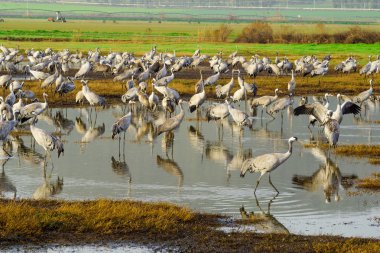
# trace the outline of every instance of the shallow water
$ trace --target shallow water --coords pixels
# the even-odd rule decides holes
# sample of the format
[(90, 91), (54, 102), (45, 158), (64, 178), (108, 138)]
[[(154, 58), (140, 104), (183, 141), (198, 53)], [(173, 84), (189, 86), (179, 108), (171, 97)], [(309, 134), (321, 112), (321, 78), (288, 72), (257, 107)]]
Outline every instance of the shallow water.
[[(267, 213), (270, 201), (270, 218), (265, 226), (257, 226), (252, 229), (261, 232), (286, 231), (302, 234), (326, 234), (380, 238), (380, 228), (370, 219), (380, 214), (379, 194), (353, 196), (346, 195), (350, 191), (354, 191), (347, 178), (368, 176), (373, 172), (379, 171), (379, 167), (368, 164), (367, 159), (361, 159), (331, 155), (326, 166), (326, 156), (323, 151), (316, 149), (304, 149), (301, 143), (310, 143), (310, 134), (307, 128), (307, 116), (293, 116), (290, 109), (284, 112), (282, 121), (280, 115), (272, 122), (264, 113), (263, 120), (255, 116), (253, 128), (241, 130), (229, 120), (225, 120), (222, 127), (215, 122), (197, 121), (196, 113), (190, 115), (185, 104), (187, 113), (181, 127), (172, 134), (164, 134), (153, 140), (152, 135), (152, 122), (158, 122), (161, 115), (135, 113), (133, 124), (126, 133), (125, 147), (123, 153), (123, 136), (119, 154), (119, 140), (111, 140), (111, 127), (114, 121), (129, 110), (120, 105), (116, 105), (90, 114), (90, 109), (66, 108), (49, 109), (49, 113), (41, 117), (35, 126), (62, 133), (65, 144), (65, 155), (58, 159), (55, 150), (52, 154), (53, 163), (47, 162), (45, 177), (43, 171), (44, 150), (36, 144), (35, 151), (31, 146), (31, 136), (26, 135), (12, 141), (12, 145), (8, 145), (14, 156), (5, 163), (0, 180), (0, 189), (6, 197), (12, 198), (16, 188), (18, 198), (96, 199), (100, 198), (129, 199), (148, 201), (167, 201), (187, 206), (198, 211), (226, 214), (236, 218), (241, 218), (239, 209), (243, 206), (247, 212)], [(262, 178), (255, 197), (253, 191), (258, 175), (247, 173), (244, 179), (239, 177), (239, 169), (244, 158), (270, 152), (284, 152), (288, 149), (287, 138), (297, 136), (301, 142), (294, 145), (293, 154), (288, 161), (271, 174), (272, 182), (281, 193), (277, 196), (268, 182), (267, 174)], [(342, 123), (339, 144), (355, 143), (380, 144), (380, 126), (371, 122), (379, 119), (379, 105), (370, 102), (359, 120), (347, 114)], [(315, 139), (319, 139), (317, 126), (313, 130)], [(331, 99), (331, 109), (336, 107), (335, 99)], [(245, 110), (244, 103), (235, 106)]]

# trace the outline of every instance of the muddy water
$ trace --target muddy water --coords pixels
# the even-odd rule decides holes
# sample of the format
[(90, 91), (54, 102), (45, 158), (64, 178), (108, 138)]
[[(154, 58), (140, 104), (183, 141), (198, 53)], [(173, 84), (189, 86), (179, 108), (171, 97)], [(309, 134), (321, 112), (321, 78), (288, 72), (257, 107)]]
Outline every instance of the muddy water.
[[(248, 213), (253, 211), (257, 214), (269, 213), (266, 225), (240, 229), (253, 229), (260, 232), (284, 231), (303, 234), (326, 234), (380, 238), (380, 229), (371, 219), (380, 213), (380, 205), (376, 194), (371, 195), (349, 196), (349, 192), (355, 191), (351, 183), (352, 178), (367, 176), (380, 169), (367, 163), (366, 159), (346, 157), (327, 156), (321, 149), (304, 149), (302, 143), (309, 143), (312, 138), (307, 128), (307, 116), (294, 117), (290, 110), (284, 111), (282, 120), (280, 114), (273, 122), (264, 114), (262, 120), (260, 114), (255, 117), (252, 130), (247, 128), (242, 130), (231, 122), (231, 118), (220, 123), (203, 121), (205, 111), (201, 112), (199, 121), (195, 113), (189, 115), (187, 106), (185, 119), (180, 128), (171, 134), (164, 134), (154, 139), (152, 135), (152, 124), (162, 119), (163, 113), (153, 115), (136, 110), (133, 123), (119, 145), (119, 140), (111, 140), (111, 124), (128, 110), (121, 105), (115, 105), (104, 110), (96, 111), (85, 108), (54, 108), (40, 118), (36, 126), (61, 133), (65, 144), (65, 155), (58, 159), (55, 150), (52, 155), (52, 162), (47, 163), (44, 170), (44, 150), (36, 144), (34, 149), (30, 134), (15, 138), (7, 147), (14, 157), (4, 161), (0, 182), (0, 188), (4, 196), (22, 198), (95, 199), (99, 198), (132, 199), (147, 201), (167, 201), (186, 206), (202, 212), (222, 213), (237, 218), (241, 217), (241, 206)], [(284, 152), (288, 149), (287, 138), (297, 136), (301, 142), (294, 144), (293, 153), (288, 161), (272, 173), (271, 178), (273, 183), (280, 192), (278, 196), (269, 183), (267, 174), (263, 178), (255, 196), (252, 192), (259, 174), (247, 174), (244, 179), (239, 177), (239, 169), (244, 158), (271, 152)], [(371, 122), (379, 119), (379, 105), (370, 102), (360, 118), (345, 116), (341, 129), (340, 144), (355, 143), (380, 144), (380, 126)], [(321, 140), (317, 127), (313, 129), (313, 140)], [(335, 99), (331, 99), (331, 109), (336, 107)], [(235, 106), (245, 109), (244, 103)]]

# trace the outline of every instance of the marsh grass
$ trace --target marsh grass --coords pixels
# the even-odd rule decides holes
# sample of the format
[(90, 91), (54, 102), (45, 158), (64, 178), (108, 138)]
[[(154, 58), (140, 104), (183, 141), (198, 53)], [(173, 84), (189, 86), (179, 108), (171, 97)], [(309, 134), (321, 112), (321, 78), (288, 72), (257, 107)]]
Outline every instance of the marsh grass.
[(120, 200), (70, 201), (42, 200), (44, 201), (22, 200), (15, 201), (2, 199), (0, 203), (0, 250), (10, 246), (28, 243), (39, 244), (53, 243), (66, 244), (73, 244), (119, 242), (127, 243), (131, 242), (151, 245), (155, 243), (166, 249), (175, 248), (183, 252), (271, 252), (275, 251), (288, 252), (309, 252), (313, 251), (324, 252), (343, 252), (341, 246), (346, 250), (358, 249), (362, 252), (379, 252), (379, 240), (367, 239), (353, 239), (334, 236), (306, 236), (274, 234), (258, 234), (250, 232), (239, 232), (225, 233), (215, 228), (225, 225), (223, 216), (195, 213), (187, 208), (165, 203), (145, 203), (137, 201)]
[(46, 233), (52, 232), (73, 233), (92, 233), (100, 235), (104, 234), (125, 233), (174, 233), (182, 229), (184, 224), (195, 220), (196, 214), (187, 208), (179, 207), (165, 203), (145, 204), (141, 202), (127, 201), (118, 201), (104, 200), (81, 202), (45, 201), (39, 202), (25, 200), (16, 202), (8, 201), (2, 201), (0, 204), (0, 239), (17, 237), (28, 238), (34, 238)]
[(372, 175), (368, 177), (360, 179), (357, 182), (357, 187), (360, 188), (368, 189), (373, 190), (380, 190), (380, 173), (372, 173)]

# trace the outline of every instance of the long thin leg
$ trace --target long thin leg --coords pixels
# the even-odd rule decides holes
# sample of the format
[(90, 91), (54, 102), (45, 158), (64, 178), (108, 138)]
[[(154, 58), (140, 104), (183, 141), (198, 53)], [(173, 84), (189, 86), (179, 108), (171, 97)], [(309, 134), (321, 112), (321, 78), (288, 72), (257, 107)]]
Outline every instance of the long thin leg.
[(118, 144), (119, 150), (119, 161), (120, 159), (120, 148), (121, 136), (119, 134), (119, 146)]
[(279, 194), (279, 192), (275, 186), (273, 184), (271, 180), (270, 173), (269, 174), (269, 182), (274, 189), (275, 189), (278, 194)]
[(256, 186), (254, 190), (254, 194), (255, 193), (261, 179), (263, 175), (264, 174), (260, 175), (260, 176), (256, 184)]

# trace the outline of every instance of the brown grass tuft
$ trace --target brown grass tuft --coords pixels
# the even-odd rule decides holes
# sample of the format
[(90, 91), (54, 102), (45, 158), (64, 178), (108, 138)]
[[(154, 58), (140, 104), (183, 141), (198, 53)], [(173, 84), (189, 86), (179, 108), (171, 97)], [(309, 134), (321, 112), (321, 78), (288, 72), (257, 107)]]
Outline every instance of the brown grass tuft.
[(371, 173), (373, 174), (369, 177), (368, 177), (361, 179), (358, 180), (357, 185), (356, 187), (361, 188), (369, 189), (374, 190), (380, 190), (380, 173)]
[(269, 43), (273, 42), (273, 30), (271, 26), (267, 23), (259, 22), (254, 22), (245, 27), (242, 32), (236, 40), (235, 42), (246, 43)]

